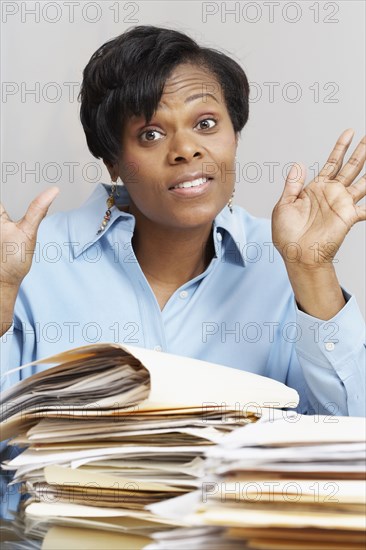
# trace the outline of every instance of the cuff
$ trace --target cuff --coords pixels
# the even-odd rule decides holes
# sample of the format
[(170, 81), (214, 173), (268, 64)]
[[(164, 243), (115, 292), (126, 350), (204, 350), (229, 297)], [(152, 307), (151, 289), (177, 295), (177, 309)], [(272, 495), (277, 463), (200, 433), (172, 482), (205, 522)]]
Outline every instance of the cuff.
[(355, 297), (342, 288), (346, 303), (343, 307), (334, 317), (327, 321), (319, 319), (299, 310), (294, 298), (298, 326), (300, 330), (300, 337), (296, 343), (296, 351), (301, 355), (311, 361), (316, 359), (316, 362), (321, 362), (324, 367), (330, 369), (335, 368), (339, 377), (344, 380), (349, 375), (347, 362), (363, 347), (365, 340), (365, 323), (359, 308)]

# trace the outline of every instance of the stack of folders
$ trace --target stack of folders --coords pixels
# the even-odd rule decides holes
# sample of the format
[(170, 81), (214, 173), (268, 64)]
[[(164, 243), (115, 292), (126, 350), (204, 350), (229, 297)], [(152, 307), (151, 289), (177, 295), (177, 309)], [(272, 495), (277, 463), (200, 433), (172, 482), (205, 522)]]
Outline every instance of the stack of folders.
[(9, 444), (27, 449), (3, 465), (4, 469), (14, 471), (14, 483), (21, 483), (30, 497), (26, 502), (25, 513), (26, 522), (33, 533), (44, 534), (44, 524), (53, 525), (44, 542), (44, 548), (114, 548), (143, 548), (152, 541), (152, 533), (190, 529), (190, 523), (181, 518), (158, 516), (147, 507), (200, 489), (205, 470), (206, 452), (238, 427), (248, 427), (258, 421), (264, 411), (270, 411), (273, 403), (282, 408), (295, 407), (299, 401), (296, 391), (270, 379), (239, 370), (192, 359), (139, 348), (108, 344), (98, 344), (74, 349), (19, 368), (37, 367), (38, 373), (23, 380), (2, 394), (1, 439), (10, 438)]
[[(206, 479), (202, 481), (202, 491), (171, 500), (169, 510), (164, 503), (150, 507), (157, 513), (164, 513), (170, 517), (184, 517), (185, 521), (193, 526), (209, 526), (207, 533), (191, 534), (191, 541), (198, 549), (212, 549), (212, 527), (221, 528), (216, 534), (217, 547), (232, 549), (245, 548), (271, 550), (364, 550), (366, 546), (365, 520), (366, 504), (365, 464), (366, 452), (366, 423), (364, 418), (297, 415), (293, 413), (276, 411), (274, 415), (264, 416), (254, 425), (248, 426), (245, 431), (240, 428), (227, 435), (218, 445), (206, 451)], [(163, 550), (185, 548), (175, 545), (179, 531), (157, 535), (161, 542), (156, 548)], [(190, 535), (186, 534), (186, 549)]]

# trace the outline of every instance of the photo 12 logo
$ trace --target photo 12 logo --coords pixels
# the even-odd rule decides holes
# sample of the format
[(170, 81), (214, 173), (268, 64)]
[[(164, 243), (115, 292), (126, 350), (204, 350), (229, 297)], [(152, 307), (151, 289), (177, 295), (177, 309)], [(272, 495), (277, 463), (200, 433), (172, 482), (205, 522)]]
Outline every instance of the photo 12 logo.
[(338, 2), (281, 2), (277, 1), (219, 2), (211, 2), (202, 2), (201, 13), (201, 21), (205, 24), (219, 20), (223, 23), (251, 24), (256, 23), (271, 23), (284, 22), (290, 24), (295, 24), (305, 19), (314, 23), (323, 23), (330, 24), (339, 23), (339, 17), (340, 7)]
[(117, 23), (125, 23), (131, 25), (139, 23), (139, 18), (140, 4), (133, 1), (116, 1), (112, 2), (104, 1), (99, 2), (87, 1), (52, 1), (48, 2), (42, 1), (35, 2), (25, 1), (5, 1), (1, 3), (1, 23), (8, 23), (14, 21), (26, 24), (35, 23), (44, 23), (55, 24), (59, 22), (64, 23), (79, 23), (84, 22), (90, 24), (94, 24), (102, 22)]

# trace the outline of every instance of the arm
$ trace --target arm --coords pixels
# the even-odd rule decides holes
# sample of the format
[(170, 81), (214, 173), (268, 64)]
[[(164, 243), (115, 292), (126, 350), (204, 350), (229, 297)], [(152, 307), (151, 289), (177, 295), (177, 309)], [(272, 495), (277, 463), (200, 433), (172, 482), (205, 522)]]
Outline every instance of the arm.
[[(365, 386), (365, 350), (362, 318), (354, 299), (341, 290), (333, 265), (333, 260), (346, 235), (355, 223), (366, 219), (366, 207), (357, 204), (366, 194), (366, 176), (355, 181), (365, 161), (366, 138), (361, 141), (346, 164), (342, 167), (344, 157), (352, 139), (353, 131), (347, 130), (339, 138), (326, 163), (316, 178), (304, 187), (305, 171), (292, 168), (287, 178), (282, 196), (274, 208), (272, 219), (272, 231), (274, 244), (282, 256), (295, 297), (297, 319), (304, 334), (296, 349), (310, 393), (310, 399), (324, 407), (327, 401), (336, 403), (333, 414), (364, 414)], [(335, 327), (338, 335), (338, 342), (327, 342), (325, 330), (331, 326)], [(321, 342), (312, 342), (316, 333), (309, 334), (316, 326), (325, 336)]]
[(359, 144), (346, 164), (342, 167), (345, 154), (352, 140), (353, 131), (347, 130), (339, 138), (327, 161), (317, 177), (304, 187), (305, 171), (301, 165), (293, 165), (286, 180), (283, 194), (272, 212), (272, 229), (273, 241), (284, 261), (298, 306), (306, 313), (324, 320), (330, 319), (344, 306), (345, 302), (333, 265), (335, 255), (350, 230), (355, 223), (366, 220), (366, 206), (357, 204), (366, 194), (366, 175), (353, 182), (361, 170), (366, 158), (366, 136)]
[[(13, 222), (1, 204), (0, 209), (1, 260), (0, 267), (0, 294), (1, 298), (0, 315), (0, 331), (1, 341), (0, 345), (1, 359), (1, 392), (19, 380), (18, 374), (8, 376), (7, 371), (22, 364), (22, 331), (15, 326), (14, 319), (14, 308), (22, 281), (29, 271), (32, 263), (32, 253), (35, 247), (39, 224), (45, 216), (50, 205), (58, 192), (58, 188), (50, 188), (40, 194), (32, 202), (23, 218), (18, 222)], [(2, 473), (0, 483), (1, 517), (10, 519), (9, 510), (16, 510), (20, 496), (17, 485), (7, 485), (13, 476), (10, 472)], [(7, 441), (0, 441), (0, 458), (1, 462), (15, 456), (20, 451), (15, 447), (7, 447)], [(28, 254), (23, 254), (25, 249)]]
[(306, 392), (313, 414), (365, 416), (366, 397), (365, 392), (365, 371), (366, 359), (365, 328), (363, 319), (355, 298), (343, 290), (342, 294), (345, 304), (338, 313), (326, 321), (307, 314), (299, 309), (294, 299), (297, 321), (301, 336), (295, 345), (296, 354), (306, 385)]

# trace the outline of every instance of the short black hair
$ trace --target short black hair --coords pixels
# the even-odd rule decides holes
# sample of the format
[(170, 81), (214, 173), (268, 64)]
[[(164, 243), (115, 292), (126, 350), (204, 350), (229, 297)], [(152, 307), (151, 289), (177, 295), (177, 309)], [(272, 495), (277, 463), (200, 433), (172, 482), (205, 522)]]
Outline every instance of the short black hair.
[(248, 120), (249, 110), (249, 84), (244, 71), (238, 63), (220, 51), (199, 46), (194, 40), (185, 34), (176, 30), (148, 25), (142, 25), (130, 28), (122, 34), (102, 45), (91, 57), (83, 72), (83, 79), (79, 96), (81, 104), (80, 117), (90, 152), (97, 158), (101, 158), (109, 165), (115, 165), (121, 152), (121, 142), (124, 122), (133, 115), (145, 117), (146, 123), (150, 121), (159, 104), (166, 80), (177, 65), (185, 63), (193, 64), (208, 70), (214, 75), (221, 86), (228, 111), (235, 133), (240, 132)]

